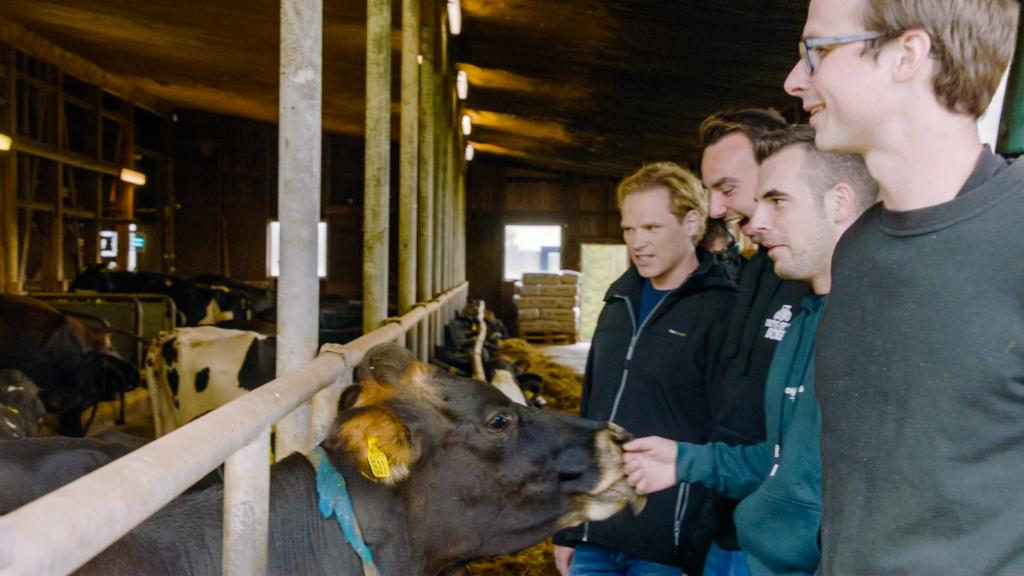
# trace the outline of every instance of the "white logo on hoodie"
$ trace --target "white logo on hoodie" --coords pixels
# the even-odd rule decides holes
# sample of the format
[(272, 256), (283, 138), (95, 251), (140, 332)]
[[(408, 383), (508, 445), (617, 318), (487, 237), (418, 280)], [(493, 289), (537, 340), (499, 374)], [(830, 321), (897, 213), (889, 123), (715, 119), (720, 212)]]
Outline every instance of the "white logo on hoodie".
[(766, 331), (764, 337), (770, 339), (777, 341), (781, 341), (789, 327), (793, 316), (792, 306), (788, 304), (781, 307), (771, 318), (765, 320)]

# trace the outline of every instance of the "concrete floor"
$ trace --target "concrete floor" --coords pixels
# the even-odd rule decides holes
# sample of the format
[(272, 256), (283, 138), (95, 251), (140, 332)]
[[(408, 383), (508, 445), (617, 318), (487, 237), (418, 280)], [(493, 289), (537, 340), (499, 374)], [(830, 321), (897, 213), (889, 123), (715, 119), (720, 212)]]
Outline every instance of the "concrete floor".
[(586, 361), (590, 348), (590, 342), (577, 342), (579, 343), (568, 345), (535, 345), (540, 351), (551, 356), (558, 362), (570, 368), (579, 375), (583, 375), (585, 369)]

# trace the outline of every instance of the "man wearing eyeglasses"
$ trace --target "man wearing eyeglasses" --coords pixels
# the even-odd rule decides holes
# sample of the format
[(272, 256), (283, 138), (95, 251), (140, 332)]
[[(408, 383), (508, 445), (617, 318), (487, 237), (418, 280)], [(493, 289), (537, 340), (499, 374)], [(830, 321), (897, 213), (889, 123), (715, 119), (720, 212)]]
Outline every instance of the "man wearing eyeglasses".
[[(811, 0), (800, 48), (801, 56), (784, 84), (787, 92), (802, 99), (821, 148), (860, 153), (881, 187), (881, 203), (871, 208), (843, 237), (834, 253), (832, 295), (820, 323), (816, 359), (818, 395), (822, 409), (823, 507), (821, 574), (1024, 574), (1024, 441), (1024, 257), (1024, 235), (1015, 232), (1024, 220), (1024, 162), (1010, 163), (983, 147), (975, 125), (995, 91), (1012, 54), (1019, 4), (1010, 0)], [(1010, 261), (994, 267), (987, 255), (1013, 255)]]

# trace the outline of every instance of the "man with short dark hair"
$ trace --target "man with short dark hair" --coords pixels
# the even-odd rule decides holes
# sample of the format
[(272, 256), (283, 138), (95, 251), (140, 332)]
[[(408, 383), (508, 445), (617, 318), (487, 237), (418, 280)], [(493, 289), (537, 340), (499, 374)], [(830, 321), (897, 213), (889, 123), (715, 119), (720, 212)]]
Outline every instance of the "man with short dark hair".
[[(1014, 0), (810, 0), (798, 61), (784, 84), (787, 92), (802, 99), (821, 148), (861, 153), (881, 188), (882, 203), (870, 209), (845, 235), (835, 251), (832, 296), (821, 322), (817, 359), (819, 396), (822, 408), (823, 501), (822, 574), (1024, 574), (1024, 440), (1024, 257), (1024, 237), (1016, 232), (1024, 218), (1024, 161), (1011, 164), (982, 146), (976, 125), (1012, 55), (1020, 5)], [(986, 254), (1011, 255), (994, 266)]]
[[(806, 283), (779, 279), (764, 248), (759, 248), (752, 258), (742, 266), (737, 304), (730, 319), (723, 347), (723, 356), (717, 367), (714, 392), (715, 428), (711, 440), (731, 445), (756, 444), (765, 439), (764, 402), (764, 382), (773, 352), (799, 311), (801, 300), (811, 293)], [(739, 224), (741, 231), (755, 242), (760, 242), (759, 235), (748, 223), (756, 208), (756, 192), (759, 170), (754, 148), (768, 134), (786, 127), (787, 123), (776, 111), (768, 109), (748, 109), (716, 113), (704, 120), (698, 130), (702, 150), (701, 177), (710, 194), (710, 216)], [(746, 563), (739, 548), (732, 519), (737, 500), (716, 495), (713, 500), (716, 520), (713, 543), (704, 570), (705, 576), (741, 576), (746, 573)]]
[(766, 379), (763, 408), (767, 424), (767, 441), (754, 445), (731, 446), (720, 442), (697, 445), (655, 437), (641, 438), (626, 444), (625, 467), (629, 481), (641, 493), (659, 491), (680, 481), (704, 483), (716, 492), (743, 499), (735, 513), (737, 532), (751, 573), (758, 575), (811, 575), (817, 569), (820, 556), (816, 540), (820, 521), (820, 464), (819, 439), (820, 413), (815, 399), (813, 355), (817, 323), (830, 289), (831, 254), (840, 236), (877, 197), (877, 186), (858, 155), (821, 152), (814, 147), (814, 129), (795, 125), (762, 138), (756, 151), (760, 166), (757, 208), (748, 225), (759, 235), (780, 277), (810, 283), (815, 294), (804, 299), (802, 310), (776, 350)]
[[(609, 287), (595, 331), (585, 370), (580, 415), (589, 419), (615, 422), (635, 434), (655, 434), (693, 442), (707, 441), (713, 425), (709, 394), (713, 386), (709, 369), (718, 357), (723, 324), (735, 300), (735, 286), (706, 250), (697, 247), (707, 219), (707, 194), (697, 177), (674, 163), (662, 162), (646, 166), (621, 182), (617, 192), (623, 236), (633, 265)], [(652, 496), (641, 514), (620, 513), (603, 522), (591, 523), (556, 534), (555, 567), (564, 575), (617, 574), (632, 576), (678, 576), (683, 571), (699, 575), (711, 536), (701, 522), (707, 491), (703, 486), (681, 486), (675, 491)]]

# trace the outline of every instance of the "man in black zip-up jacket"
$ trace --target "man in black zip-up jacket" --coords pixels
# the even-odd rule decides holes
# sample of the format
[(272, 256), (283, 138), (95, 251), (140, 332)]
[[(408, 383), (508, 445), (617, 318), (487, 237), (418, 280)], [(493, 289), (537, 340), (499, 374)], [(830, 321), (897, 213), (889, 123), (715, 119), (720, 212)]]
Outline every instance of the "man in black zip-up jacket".
[[(806, 283), (779, 279), (763, 247), (742, 267), (737, 304), (729, 321), (718, 369), (712, 402), (715, 415), (715, 427), (710, 440), (733, 446), (759, 443), (765, 440), (764, 389), (769, 365), (776, 346), (800, 311), (800, 302), (812, 293)], [(787, 122), (776, 112), (768, 108), (718, 112), (705, 119), (698, 130), (702, 149), (701, 176), (710, 193), (709, 216), (738, 223), (743, 233), (759, 243), (759, 235), (749, 224), (757, 207), (756, 192), (759, 170), (754, 151), (756, 145), (769, 133), (787, 127)], [(704, 576), (741, 576), (749, 573), (737, 539), (733, 516), (738, 500), (715, 494), (713, 499), (714, 543), (705, 567)]]
[[(639, 437), (657, 433), (681, 441), (706, 442), (712, 430), (712, 378), (727, 318), (735, 300), (735, 286), (709, 253), (695, 246), (703, 232), (707, 211), (707, 194), (695, 176), (671, 163), (649, 165), (620, 184), (619, 197), (623, 231), (633, 265), (608, 289), (587, 360), (580, 415), (590, 419), (614, 421)], [(699, 574), (710, 539), (710, 527), (702, 523), (707, 491), (703, 486), (680, 486), (678, 490), (651, 495), (643, 512), (635, 517), (626, 511), (600, 523), (590, 523), (556, 535), (556, 563), (563, 574), (586, 574), (600, 569), (605, 573), (680, 574), (680, 567), (690, 574)], [(576, 546), (575, 554), (564, 546)]]

